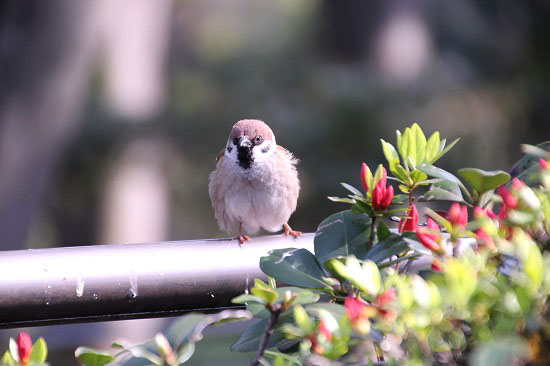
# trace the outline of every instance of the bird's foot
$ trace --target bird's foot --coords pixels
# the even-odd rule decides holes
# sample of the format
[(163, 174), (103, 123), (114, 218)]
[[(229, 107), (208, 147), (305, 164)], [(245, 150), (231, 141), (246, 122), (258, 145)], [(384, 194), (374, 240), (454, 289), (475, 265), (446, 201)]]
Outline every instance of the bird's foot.
[(249, 242), (250, 241), (250, 237), (246, 235), (242, 234), (240, 234), (234, 239), (237, 239), (238, 240), (240, 244), (245, 244)]
[(283, 223), (284, 231), (283, 235), (287, 236), (290, 235), (296, 239), (297, 238), (301, 235), (302, 235), (302, 232), (300, 231), (296, 231), (292, 230), (290, 226), (286, 223), (284, 225)]
[(238, 239), (238, 240), (240, 244), (244, 244), (250, 241), (250, 237), (244, 234), (243, 233), (242, 223), (240, 223), (239, 226), (239, 231), (238, 236), (234, 239)]

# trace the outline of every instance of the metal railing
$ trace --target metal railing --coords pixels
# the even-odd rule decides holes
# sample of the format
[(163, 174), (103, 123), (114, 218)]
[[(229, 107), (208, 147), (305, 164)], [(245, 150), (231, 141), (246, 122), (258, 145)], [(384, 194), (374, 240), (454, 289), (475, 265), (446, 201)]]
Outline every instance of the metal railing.
[(255, 278), (266, 278), (259, 267), (259, 258), (275, 248), (305, 248), (313, 252), (313, 233), (303, 235), (297, 240), (279, 235), (256, 237), (249, 244), (241, 245), (235, 240), (222, 239), (183, 241), (137, 244), (105, 245), (0, 252), (0, 328), (5, 328), (85, 322), (160, 317), (176, 315), (191, 311), (213, 311), (235, 306), (230, 302), (232, 298), (245, 292)]

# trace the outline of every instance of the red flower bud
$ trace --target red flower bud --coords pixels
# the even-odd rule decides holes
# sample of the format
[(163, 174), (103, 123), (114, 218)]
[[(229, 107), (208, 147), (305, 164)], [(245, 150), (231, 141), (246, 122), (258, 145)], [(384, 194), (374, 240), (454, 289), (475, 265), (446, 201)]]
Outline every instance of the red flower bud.
[(361, 174), (360, 179), (361, 177), (361, 183), (365, 191), (366, 192), (370, 191), (367, 183), (367, 174), (368, 166), (363, 161), (362, 165)]
[(435, 258), (433, 258), (432, 261), (432, 265), (431, 267), (433, 271), (442, 272), (443, 272), (443, 265), (439, 259)]
[(321, 320), (319, 326), (319, 333), (325, 338), (326, 342), (330, 342), (332, 337), (332, 335), (331, 333), (326, 326), (323, 320)]
[[(372, 193), (372, 206), (375, 211), (384, 211), (390, 205), (393, 198), (394, 194), (393, 186), (386, 187), (386, 178), (384, 173), (384, 178), (379, 181), (374, 189)], [(385, 168), (383, 171), (385, 172)]]
[(455, 202), (451, 207), (449, 211), (449, 220), (453, 226), (465, 227), (467, 225), (468, 219), (468, 215), (467, 208), (466, 206), (462, 206)]
[(503, 199), (504, 203), (507, 207), (511, 209), (515, 209), (518, 205), (518, 201), (516, 197), (504, 186), (503, 186), (498, 189), (498, 193), (501, 197)]
[(484, 217), (486, 216), (486, 212), (479, 206), (475, 206), (474, 209), (474, 217), (475, 219), (479, 219)]
[(361, 300), (357, 298), (352, 296), (345, 297), (345, 301), (344, 305), (349, 318), (352, 322), (361, 317), (362, 313), (366, 306), (365, 305)]
[(547, 170), (549, 169), (549, 165), (548, 161), (541, 158), (539, 161), (540, 169), (543, 170)]
[(395, 289), (394, 288), (390, 288), (386, 290), (381, 294), (377, 296), (376, 301), (377, 306), (382, 307), (386, 305), (387, 303), (391, 302), (395, 299), (396, 295)]
[(29, 335), (25, 332), (20, 332), (17, 337), (16, 342), (18, 348), (18, 352), (20, 363), (24, 365), (28, 364), (31, 355), (32, 345), (32, 341)]
[(439, 227), (436, 222), (432, 219), (428, 217), (427, 224), (427, 228), (421, 228), (417, 229), (416, 234), (419, 241), (427, 248), (433, 251), (440, 252), (441, 248), (438, 242), (441, 236)]
[(383, 166), (382, 168), (382, 177), (379, 182), (382, 182), (382, 186), (386, 187), (387, 183), (387, 172), (385, 168)]
[(496, 251), (497, 250), (493, 241), (493, 240), (490, 235), (489, 235), (482, 229), (478, 229), (476, 232), (479, 247), (484, 247), (492, 251)]
[(411, 206), (408, 213), (408, 217), (405, 219), (401, 219), (399, 226), (399, 233), (402, 233), (406, 231), (413, 232), (415, 231), (417, 226), (419, 217), (418, 216), (418, 212), (415, 205), (411, 205)]
[(518, 191), (523, 187), (525, 186), (525, 183), (521, 180), (517, 178), (513, 178), (512, 181), (512, 185), (515, 190)]

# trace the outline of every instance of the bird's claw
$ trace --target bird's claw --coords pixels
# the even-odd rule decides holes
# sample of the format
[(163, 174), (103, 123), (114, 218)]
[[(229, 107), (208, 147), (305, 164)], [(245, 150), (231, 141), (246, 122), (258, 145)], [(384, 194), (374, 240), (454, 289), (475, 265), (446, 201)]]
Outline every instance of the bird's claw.
[(286, 236), (290, 235), (296, 239), (301, 235), (302, 235), (302, 232), (293, 230), (291, 228), (288, 224), (284, 224), (284, 231), (283, 235)]
[(245, 244), (249, 242), (250, 241), (250, 237), (246, 235), (240, 234), (235, 238), (239, 241), (240, 244)]

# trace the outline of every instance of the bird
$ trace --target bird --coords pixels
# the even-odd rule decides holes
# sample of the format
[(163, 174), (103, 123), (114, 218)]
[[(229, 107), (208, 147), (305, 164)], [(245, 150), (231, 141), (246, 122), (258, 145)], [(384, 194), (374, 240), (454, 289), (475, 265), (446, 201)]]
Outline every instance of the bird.
[(272, 130), (265, 122), (255, 119), (243, 119), (234, 124), (227, 140), (226, 147), (220, 151), (216, 159), (216, 167), (209, 177), (209, 193), (219, 228), (231, 235), (235, 234), (240, 244), (248, 243), (251, 239), (247, 234), (254, 235), (261, 229), (271, 232), (277, 232), (284, 229), (284, 235), (298, 238), (303, 232), (292, 230), (288, 223), (289, 218), (296, 209), (300, 186), (296, 165), (298, 161), (291, 152), (276, 144), (275, 136)]

